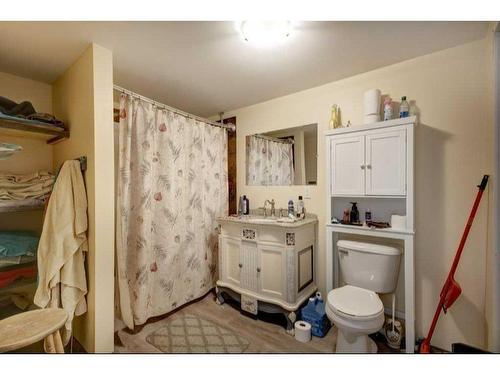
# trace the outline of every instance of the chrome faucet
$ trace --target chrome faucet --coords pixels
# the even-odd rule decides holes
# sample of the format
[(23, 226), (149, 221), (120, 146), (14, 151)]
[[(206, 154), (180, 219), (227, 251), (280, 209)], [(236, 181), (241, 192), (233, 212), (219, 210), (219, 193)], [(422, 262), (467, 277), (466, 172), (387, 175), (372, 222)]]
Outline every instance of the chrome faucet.
[(267, 205), (268, 202), (271, 206), (271, 216), (274, 217), (276, 216), (275, 205), (275, 201), (274, 199), (270, 200), (266, 199), (264, 203), (264, 216), (267, 217), (267, 213), (266, 209)]

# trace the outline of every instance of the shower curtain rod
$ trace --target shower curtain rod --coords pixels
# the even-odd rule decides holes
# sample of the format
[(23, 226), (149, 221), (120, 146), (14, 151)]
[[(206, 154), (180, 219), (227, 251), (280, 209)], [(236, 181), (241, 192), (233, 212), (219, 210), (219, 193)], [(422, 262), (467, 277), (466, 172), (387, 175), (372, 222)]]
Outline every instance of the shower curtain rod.
[(263, 139), (268, 140), (279, 143), (287, 143), (292, 144), (295, 142), (291, 139), (284, 139), (268, 136), (261, 134), (255, 134), (252, 136)]
[(178, 109), (156, 101), (152, 99), (145, 97), (130, 90), (124, 88), (117, 85), (113, 85), (113, 89), (120, 92), (125, 93), (134, 97), (139, 98), (142, 100), (152, 104), (163, 109), (165, 109), (185, 117), (194, 119), (199, 121), (204, 122), (210, 125), (219, 127), (227, 129), (229, 131), (235, 131), (235, 124), (226, 124), (215, 122), (205, 118), (194, 115), (188, 113)]

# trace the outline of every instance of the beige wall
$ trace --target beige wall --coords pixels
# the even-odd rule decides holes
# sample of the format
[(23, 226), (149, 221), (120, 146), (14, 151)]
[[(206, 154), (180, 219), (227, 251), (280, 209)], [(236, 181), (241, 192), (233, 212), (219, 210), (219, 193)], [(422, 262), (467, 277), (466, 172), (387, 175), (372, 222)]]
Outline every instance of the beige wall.
[(113, 352), (113, 323), (114, 263), (113, 183), (114, 165), (113, 160), (112, 79), (112, 56), (111, 52), (93, 43), (84, 53), (53, 85), (53, 99), (54, 115), (69, 124), (71, 138), (54, 146), (54, 166), (58, 167), (66, 160), (82, 156), (88, 156), (88, 166), (85, 176), (88, 200), (89, 230), (89, 250), (87, 262), (87, 273), (89, 289), (87, 314), (76, 320), (75, 336), (89, 352)]
[(114, 190), (114, 139), (113, 116), (113, 60), (111, 51), (94, 44), (94, 135), (95, 147), (94, 151), (95, 163), (95, 228), (96, 246), (95, 269), (95, 282), (93, 286), (96, 290), (95, 299), (96, 310), (95, 333), (95, 352), (112, 352), (114, 348), (114, 246), (115, 231), (114, 222), (115, 217), (114, 212), (115, 201)]
[(494, 205), (489, 217), (491, 231), (490, 232), (489, 251), (486, 263), (488, 264), (486, 282), (487, 287), (486, 296), (486, 321), (488, 337), (488, 350), (496, 353), (500, 353), (500, 255), (499, 242), (500, 234), (498, 230), (498, 223), (500, 206), (498, 201), (499, 195), (499, 188), (498, 184), (499, 178), (498, 172), (500, 168), (500, 89), (500, 22), (491, 22), (488, 37), (494, 62), (491, 81), (494, 86), (491, 101), (491, 106), (494, 113), (494, 126), (495, 130), (494, 139), (494, 167), (497, 174), (490, 181), (490, 198)]
[[(0, 160), (0, 172), (21, 173), (29, 173), (39, 170), (45, 170), (52, 171), (52, 146), (46, 144), (44, 139), (36, 136), (28, 138), (24, 137), (20, 137), (18, 132), (12, 131), (0, 130), (0, 141), (4, 142), (17, 144), (23, 147), (23, 151), (15, 154), (11, 158), (4, 160)], [(0, 95), (16, 102), (30, 101), (37, 111), (52, 113), (52, 89), (51, 85), (0, 72)], [(5, 214), (0, 216), (0, 229), (4, 230), (23, 229), (36, 230), (34, 231), (41, 232), (43, 221), (43, 215), (41, 211), (35, 211), (31, 212), (13, 213), (8, 214), (8, 221)]]
[[(331, 105), (335, 103), (341, 107), (344, 125), (349, 119), (353, 125), (362, 123), (363, 103), (363, 91), (375, 87), (397, 100), (403, 95), (414, 101), (420, 113), (416, 137), (416, 320), (417, 336), (424, 336), (432, 318), (440, 290), (453, 257), (476, 191), (476, 186), (483, 174), (492, 172), (492, 153), (491, 66), (491, 53), (487, 40), (482, 40), (421, 57), (318, 87), (226, 113), (227, 117), (236, 116), (238, 127), (238, 194), (246, 194), (255, 208), (269, 198), (277, 199), (277, 206), (286, 207), (287, 198), (304, 194), (304, 187), (267, 187), (245, 186), (245, 139), (246, 135), (318, 122), (318, 186), (310, 186), (312, 198), (305, 201), (306, 210), (319, 215), (319, 249), (316, 259), (318, 285), (325, 293), (325, 143), (322, 134), (328, 126)], [(482, 347), (486, 344), (484, 309), (485, 305), (485, 270), (487, 238), (487, 214), (489, 201), (487, 193), (477, 216), (457, 273), (457, 279), (463, 287), (463, 294), (446, 316), (441, 317), (432, 344), (450, 350), (450, 344), (459, 341)]]

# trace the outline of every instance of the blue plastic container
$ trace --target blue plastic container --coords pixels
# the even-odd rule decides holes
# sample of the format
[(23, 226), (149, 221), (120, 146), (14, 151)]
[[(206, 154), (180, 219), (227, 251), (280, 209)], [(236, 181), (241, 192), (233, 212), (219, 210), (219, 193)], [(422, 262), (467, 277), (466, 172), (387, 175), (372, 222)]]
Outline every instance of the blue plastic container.
[(319, 337), (324, 337), (327, 333), (331, 326), (331, 324), (325, 312), (325, 303), (322, 298), (320, 293), (318, 292), (315, 297), (311, 297), (307, 305), (301, 309), (301, 320), (308, 322), (311, 326), (311, 331), (312, 335)]

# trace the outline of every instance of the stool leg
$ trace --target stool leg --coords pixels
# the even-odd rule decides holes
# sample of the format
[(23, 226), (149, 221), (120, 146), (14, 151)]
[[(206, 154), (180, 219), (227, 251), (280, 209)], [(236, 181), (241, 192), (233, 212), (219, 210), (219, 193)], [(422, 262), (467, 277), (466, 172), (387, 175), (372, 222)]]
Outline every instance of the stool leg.
[(49, 354), (56, 353), (56, 349), (53, 336), (51, 333), (50, 335), (45, 338), (44, 341), (44, 348), (46, 353), (51, 353)]
[(60, 333), (59, 329), (52, 334), (54, 341), (56, 353), (60, 353), (64, 354), (65, 353), (64, 348), (60, 334)]

